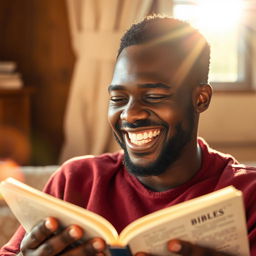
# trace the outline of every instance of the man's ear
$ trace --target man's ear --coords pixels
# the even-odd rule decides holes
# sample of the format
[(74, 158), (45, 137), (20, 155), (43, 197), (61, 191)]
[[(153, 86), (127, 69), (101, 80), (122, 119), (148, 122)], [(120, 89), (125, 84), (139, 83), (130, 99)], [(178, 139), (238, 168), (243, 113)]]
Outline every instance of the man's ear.
[(212, 94), (212, 87), (208, 84), (204, 84), (202, 85), (201, 85), (196, 88), (195, 103), (195, 109), (196, 109), (198, 113), (204, 112), (208, 107), (210, 103)]

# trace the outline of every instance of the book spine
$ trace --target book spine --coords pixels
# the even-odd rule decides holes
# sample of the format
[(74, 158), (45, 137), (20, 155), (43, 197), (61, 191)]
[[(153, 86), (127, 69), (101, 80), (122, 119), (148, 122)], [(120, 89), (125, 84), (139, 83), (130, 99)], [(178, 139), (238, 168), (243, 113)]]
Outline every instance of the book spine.
[(109, 251), (111, 256), (132, 256), (131, 252), (129, 248), (129, 246), (125, 246), (127, 247), (109, 247)]

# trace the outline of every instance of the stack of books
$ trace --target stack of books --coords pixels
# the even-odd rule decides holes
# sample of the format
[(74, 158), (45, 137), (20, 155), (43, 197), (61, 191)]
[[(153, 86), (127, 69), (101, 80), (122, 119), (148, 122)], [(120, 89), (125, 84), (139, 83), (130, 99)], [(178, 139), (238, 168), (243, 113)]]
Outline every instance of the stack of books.
[(20, 73), (16, 71), (16, 66), (17, 68), (16, 62), (10, 61), (0, 61), (0, 89), (18, 89), (22, 88), (23, 84), (23, 81)]

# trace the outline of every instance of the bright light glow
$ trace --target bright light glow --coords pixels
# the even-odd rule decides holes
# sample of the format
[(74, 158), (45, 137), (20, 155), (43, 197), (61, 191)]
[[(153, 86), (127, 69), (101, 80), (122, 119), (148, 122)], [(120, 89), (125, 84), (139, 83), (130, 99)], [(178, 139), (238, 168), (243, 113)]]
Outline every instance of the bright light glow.
[(197, 24), (198, 28), (202, 30), (221, 31), (225, 30), (226, 31), (231, 29), (238, 24), (241, 18), (242, 10), (242, 4), (241, 0), (199, 0), (198, 9), (198, 14), (200, 18), (197, 20)]
[[(244, 5), (244, 0), (192, 0), (177, 2), (173, 10), (174, 17), (190, 22), (195, 27), (207, 38), (211, 46), (211, 51), (212, 59), (211, 64), (210, 81), (226, 81), (233, 82), (238, 81), (239, 77), (238, 66), (239, 68), (238, 59), (238, 44), (240, 36), (240, 30), (244, 13), (245, 6)], [(222, 60), (224, 56), (225, 61)]]
[(242, 15), (242, 0), (196, 0), (193, 5), (177, 5), (175, 12), (175, 16), (183, 20), (187, 20), (193, 24), (193, 26), (197, 27), (202, 33), (207, 34), (211, 31), (212, 32), (218, 32), (222, 33), (233, 28), (237, 26), (241, 19)]

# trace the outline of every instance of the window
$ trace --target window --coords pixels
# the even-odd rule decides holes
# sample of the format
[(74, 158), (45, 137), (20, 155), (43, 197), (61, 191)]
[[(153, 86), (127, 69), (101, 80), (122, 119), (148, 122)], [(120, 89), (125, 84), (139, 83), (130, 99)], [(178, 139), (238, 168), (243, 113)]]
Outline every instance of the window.
[(248, 90), (250, 87), (249, 57), (250, 53), (249, 44), (247, 43), (248, 37), (248, 30), (243, 23), (244, 11), (243, 4), (243, 0), (174, 0), (173, 11), (173, 16), (180, 19), (190, 22), (194, 27), (198, 28), (207, 39), (211, 46), (211, 61), (209, 79), (214, 88), (221, 90)]

